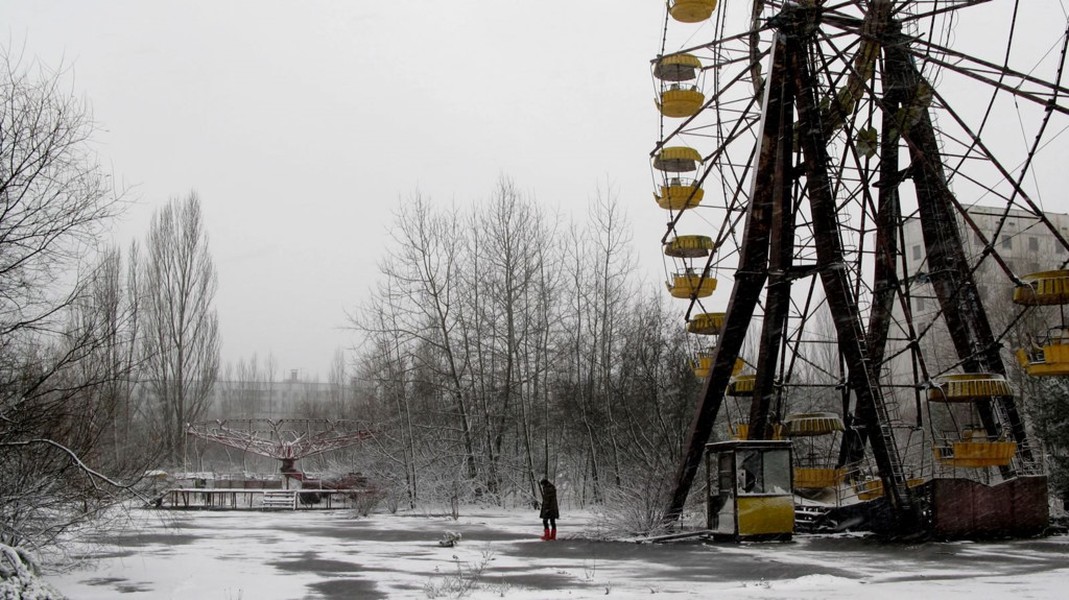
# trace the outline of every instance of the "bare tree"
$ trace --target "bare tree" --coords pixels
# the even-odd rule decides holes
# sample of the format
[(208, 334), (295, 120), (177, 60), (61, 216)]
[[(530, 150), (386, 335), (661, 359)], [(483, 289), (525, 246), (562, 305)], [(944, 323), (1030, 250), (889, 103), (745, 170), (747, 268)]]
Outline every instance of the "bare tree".
[(109, 180), (98, 165), (87, 143), (94, 128), (86, 105), (61, 89), (61, 74), (0, 51), (0, 470), (5, 476), (0, 491), (0, 544), (45, 544), (68, 529), (85, 522), (118, 496), (119, 486), (103, 472), (102, 465), (114, 473), (116, 465), (104, 444), (117, 404), (112, 385), (126, 376), (128, 367), (112, 361), (124, 319), (120, 301), (114, 294), (114, 261), (106, 257), (96, 268), (81, 261), (94, 255), (102, 229), (121, 206)]
[[(484, 488), (480, 480), (481, 450), (473, 394), (470, 318), (466, 313), (465, 299), (472, 291), (465, 273), (472, 267), (466, 252), (465, 231), (453, 211), (435, 211), (418, 194), (400, 204), (392, 234), (394, 243), (378, 266), (383, 277), (367, 303), (350, 319), (353, 328), (363, 333), (371, 355), (361, 359), (361, 376), (373, 388), (367, 392), (374, 400), (367, 413), (387, 420), (375, 424), (375, 446), (385, 461), (405, 468), (405, 492), (411, 502), (419, 495), (445, 494), (456, 497)], [(391, 477), (400, 487), (399, 478)]]
[(244, 357), (239, 358), (235, 374), (234, 386), (237, 398), (238, 412), (230, 416), (244, 418), (257, 418), (267, 414), (264, 404), (266, 399), (266, 383), (262, 381), (263, 377), (259, 364), (258, 354), (254, 352), (247, 362)]
[(92, 131), (91, 115), (79, 101), (59, 89), (60, 77), (35, 64), (25, 67), (0, 49), (0, 225), (0, 336), (7, 356), (10, 345), (34, 335), (54, 331), (55, 322), (83, 289), (77, 285), (73, 291), (62, 279), (88, 249), (92, 251), (103, 226), (115, 213), (118, 205), (109, 181), (88, 149), (87, 142)]
[(585, 480), (590, 483), (590, 498), (596, 502), (601, 500), (602, 479), (608, 475), (612, 484), (620, 483), (621, 443), (617, 436), (620, 429), (615, 422), (617, 412), (614, 402), (613, 382), (618, 372), (621, 315), (626, 314), (633, 284), (629, 278), (635, 262), (630, 252), (630, 238), (626, 219), (610, 187), (599, 191), (590, 207), (588, 226), (584, 229), (572, 227), (568, 237), (568, 278), (572, 287), (564, 316), (568, 333), (567, 348), (570, 364), (568, 389), (564, 393), (569, 407), (574, 410), (585, 440)]
[(276, 406), (275, 391), (274, 383), (278, 381), (279, 371), (278, 362), (272, 351), (269, 351), (262, 371), (262, 383), (266, 396), (266, 411), (269, 416), (276, 419), (279, 414), (284, 412), (280, 406)]
[(417, 196), (404, 202), (377, 288), (351, 324), (365, 335), (359, 374), (369, 385), (367, 409), (380, 466), (375, 472), (402, 489), (409, 502), (459, 496), (536, 499), (536, 479), (548, 475), (581, 500), (601, 501), (621, 486), (635, 486), (640, 468), (645, 492), (659, 488), (658, 476), (682, 445), (696, 381), (686, 359), (678, 315), (668, 313), (658, 301), (640, 301), (634, 292), (627, 223), (610, 190), (600, 191), (587, 229), (573, 228), (567, 241), (560, 235), (559, 219), (547, 215), (506, 178), (501, 178), (488, 201), (472, 203), (470, 213), (459, 219), (455, 210), (435, 211)]
[(469, 254), (476, 268), (472, 269), (466, 313), (472, 316), (470, 329), (475, 357), (474, 377), (476, 381), (488, 469), (487, 478), (489, 492), (498, 492), (504, 480), (521, 489), (533, 500), (539, 497), (537, 481), (550, 473), (545, 443), (539, 444), (537, 434), (546, 431), (549, 371), (555, 355), (552, 347), (558, 301), (558, 272), (561, 252), (553, 222), (529, 196), (520, 192), (510, 179), (501, 177), (489, 201), (472, 215)]
[[(103, 384), (99, 392), (104, 409), (96, 418), (109, 418), (110, 422), (106, 427), (109, 431), (105, 444), (110, 445), (114, 460), (125, 461), (132, 447), (144, 441), (139, 436), (142, 430), (133, 401), (136, 384), (135, 372), (138, 366), (140, 290), (137, 281), (139, 249), (136, 243), (131, 244), (128, 265), (124, 270), (121, 251), (116, 246), (105, 250), (89, 287), (90, 295), (78, 305), (85, 326), (98, 327), (100, 344), (95, 349), (91, 360), (83, 361), (83, 370), (87, 376), (96, 369)], [(135, 452), (140, 459), (147, 458), (142, 447)]]
[(334, 418), (348, 418), (356, 411), (349, 404), (353, 399), (353, 391), (350, 384), (347, 357), (344, 350), (338, 346), (334, 352), (328, 376), (329, 389), (328, 393), (329, 405), (329, 414)]
[(466, 290), (460, 287), (460, 274), (463, 270), (462, 232), (456, 215), (435, 213), (418, 194), (411, 202), (405, 203), (398, 214), (395, 234), (400, 247), (392, 262), (383, 262), (383, 270), (397, 285), (396, 291), (408, 297), (411, 312), (404, 313), (402, 326), (417, 347), (411, 354), (418, 368), (417, 377), (446, 395), (450, 399), (460, 431), (464, 460), (464, 474), (473, 481), (477, 475), (474, 437), (470, 405), (469, 358), (462, 343), (464, 322), (457, 319), (461, 297)]
[(217, 315), (213, 302), (218, 283), (204, 227), (200, 204), (196, 195), (192, 193), (183, 200), (175, 199), (154, 214), (149, 231), (143, 280), (146, 292), (144, 352), (147, 384), (151, 391), (152, 415), (167, 457), (173, 464), (186, 457), (186, 425), (200, 417), (206, 409), (218, 372), (220, 344)]
[(389, 303), (390, 295), (383, 295), (364, 308), (359, 319), (352, 322), (368, 333), (359, 371), (361, 378), (368, 384), (371, 401), (365, 414), (366, 418), (375, 424), (375, 434), (371, 439), (371, 447), (380, 460), (381, 467), (372, 469), (379, 478), (390, 483), (394, 491), (387, 501), (395, 510), (403, 497), (410, 508), (414, 508), (419, 498), (419, 475), (417, 465), (417, 439), (413, 404), (409, 388), (412, 375), (404, 347), (406, 334), (399, 326), (396, 307)]
[(82, 277), (87, 291), (62, 310), (67, 318), (61, 329), (22, 348), (14, 358), (17, 377), (5, 377), (3, 409), (0, 413), (0, 466), (5, 472), (5, 487), (0, 493), (0, 543), (15, 545), (27, 541), (37, 545), (50, 543), (70, 528), (79, 525), (125, 496), (121, 487), (103, 473), (134, 479), (152, 460), (151, 452), (129, 453), (113, 432), (120, 426), (133, 365), (124, 349), (133, 330), (131, 316), (116, 299), (113, 278), (117, 255), (107, 253), (97, 268)]
[(620, 206), (610, 183), (603, 189), (599, 189), (590, 210), (591, 237), (597, 241), (593, 254), (593, 279), (595, 283), (595, 302), (592, 308), (597, 316), (589, 322), (595, 323), (593, 342), (596, 346), (595, 393), (603, 404), (607, 425), (605, 429), (612, 462), (614, 482), (619, 487), (621, 480), (621, 442), (618, 437), (617, 409), (613, 400), (615, 396), (613, 382), (618, 373), (621, 322), (634, 286), (629, 276), (636, 264), (630, 249), (631, 237), (626, 215)]

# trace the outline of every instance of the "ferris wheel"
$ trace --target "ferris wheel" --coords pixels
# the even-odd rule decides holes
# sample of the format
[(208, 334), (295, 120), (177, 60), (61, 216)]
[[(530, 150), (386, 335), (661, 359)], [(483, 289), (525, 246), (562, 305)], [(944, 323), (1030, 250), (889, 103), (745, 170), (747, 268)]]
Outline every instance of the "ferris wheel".
[[(1042, 311), (1069, 303), (1069, 218), (1051, 213), (1069, 209), (1062, 195), (1069, 178), (1052, 158), (1069, 146), (1069, 89), (1063, 83), (1069, 19), (1059, 2), (963, 0), (805, 0), (732, 2), (668, 0), (660, 52), (651, 67), (661, 127), (650, 161), (656, 204), (669, 213), (663, 243), (668, 287), (696, 340), (695, 373), (705, 380), (667, 514), (679, 515), (716, 422), (728, 422), (727, 434), (750, 439), (830, 435), (840, 447), (823, 465), (795, 466), (795, 487), (852, 484), (859, 492), (882, 497), (901, 526), (917, 525), (932, 495), (917, 489), (935, 475), (990, 484), (1040, 474), (1043, 466), (1027, 435), (1010, 373), (1028, 314), (1039, 314), (1052, 331), (1066, 328), (1060, 312)], [(1052, 333), (1018, 350), (1021, 372), (1036, 376), (1069, 375), (1069, 333), (1065, 338)]]

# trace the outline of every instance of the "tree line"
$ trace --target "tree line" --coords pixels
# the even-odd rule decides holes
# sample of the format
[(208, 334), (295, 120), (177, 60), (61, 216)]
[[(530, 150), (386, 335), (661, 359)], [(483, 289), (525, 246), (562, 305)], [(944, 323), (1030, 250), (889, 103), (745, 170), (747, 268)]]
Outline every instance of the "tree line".
[(0, 474), (0, 544), (47, 544), (129, 495), (131, 486), (148, 468), (177, 461), (185, 453), (185, 423), (203, 413), (219, 362), (218, 320), (212, 304), (217, 284), (197, 195), (173, 200), (154, 214), (143, 245), (135, 241), (126, 252), (106, 244), (107, 228), (127, 203), (92, 151), (93, 120), (86, 104), (62, 88), (60, 73), (0, 51)]
[(389, 244), (379, 264), (380, 276), (370, 297), (349, 319), (365, 341), (357, 356), (357, 375), (364, 384), (365, 416), (375, 434), (365, 452), (376, 458), (375, 475), (397, 493), (396, 502), (414, 505), (429, 498), (535, 501), (538, 481), (547, 476), (579, 503), (602, 502), (624, 494), (637, 494), (655, 510), (680, 455), (699, 383), (691, 369), (679, 311), (663, 300), (668, 294), (644, 293), (631, 251), (630, 227), (611, 189), (600, 189), (590, 204), (586, 223), (577, 223), (547, 210), (503, 176), (488, 199), (464, 207), (437, 205), (418, 193), (398, 202)]

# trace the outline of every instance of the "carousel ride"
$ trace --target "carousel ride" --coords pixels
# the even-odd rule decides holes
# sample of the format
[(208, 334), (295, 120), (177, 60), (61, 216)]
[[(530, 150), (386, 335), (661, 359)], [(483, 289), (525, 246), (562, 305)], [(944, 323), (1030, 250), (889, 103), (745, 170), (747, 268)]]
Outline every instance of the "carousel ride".
[[(370, 437), (370, 432), (353, 422), (323, 419), (294, 418), (290, 419), (231, 419), (189, 424), (186, 432), (195, 437), (217, 443), (227, 447), (281, 461), (280, 471), (286, 488), (292, 483), (296, 488), (304, 490), (346, 490), (354, 492), (367, 491), (370, 486), (367, 478), (359, 473), (348, 473), (326, 478), (313, 477), (295, 467), (298, 460), (353, 446)], [(304, 492), (298, 498), (302, 503), (316, 503), (321, 498), (313, 492)]]
[[(1057, 154), (1058, 135), (1069, 126), (1069, 90), (1062, 85), (1069, 20), (1035, 53), (1020, 50), (1035, 34), (1018, 29), (1032, 3), (965, 0), (812, 0), (731, 2), (668, 0), (660, 52), (651, 67), (661, 127), (651, 158), (655, 202), (668, 216), (663, 242), (668, 292), (680, 302), (696, 349), (693, 372), (704, 381), (666, 515), (679, 517), (707, 453), (710, 527), (732, 538), (789, 537), (795, 525), (784, 511), (812, 509), (828, 524), (845, 515), (874, 529), (901, 534), (930, 533), (941, 536), (1034, 534), (1046, 527), (1048, 494), (1042, 453), (1028, 436), (1014, 378), (1069, 375), (1069, 328), (1060, 309), (1069, 302), (1069, 241), (1044, 210), (1041, 197), (1064, 189), (1061, 171), (1044, 169), (1044, 157)], [(1019, 223), (1052, 247), (1034, 262), (1015, 260), (1007, 250), (1024, 241)], [(987, 226), (972, 217), (972, 206), (983, 205), (996, 216)], [(1019, 272), (1039, 261), (1049, 270)]]

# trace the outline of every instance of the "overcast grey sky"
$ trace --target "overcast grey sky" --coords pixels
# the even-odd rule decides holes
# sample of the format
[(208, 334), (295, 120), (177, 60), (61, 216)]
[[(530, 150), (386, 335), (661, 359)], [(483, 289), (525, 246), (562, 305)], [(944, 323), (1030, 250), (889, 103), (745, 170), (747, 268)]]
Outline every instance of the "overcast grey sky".
[[(334, 349), (351, 345), (344, 312), (356, 306), (373, 283), (393, 208), (417, 190), (437, 203), (463, 203), (487, 197), (502, 174), (541, 202), (581, 214), (599, 185), (610, 181), (635, 226), (636, 252), (651, 285), (660, 286), (660, 240), (665, 217), (652, 201), (648, 155), (659, 132), (648, 62), (660, 49), (665, 4), (658, 0), (572, 0), (331, 1), (5, 0), (1, 11), (11, 51), (68, 68), (74, 91), (91, 103), (100, 130), (94, 141), (100, 156), (136, 203), (114, 233), (119, 244), (144, 235), (153, 208), (195, 189), (201, 197), (220, 281), (217, 303), (224, 339), (223, 360), (274, 353), (280, 372), (325, 377)], [(1061, 0), (1037, 0), (1040, 29), (1044, 10), (1053, 17), (1038, 37), (1049, 43), (1065, 26)], [(711, 25), (674, 26), (670, 50), (712, 39)], [(1005, 13), (982, 7), (994, 27)], [(721, 3), (729, 10), (746, 12), (742, 4)]]
[[(223, 360), (273, 353), (281, 370), (325, 377), (335, 347), (350, 345), (344, 317), (372, 284), (393, 207), (418, 189), (433, 201), (465, 203), (488, 196), (502, 174), (542, 202), (561, 207), (582, 206), (608, 176), (628, 203), (631, 220), (664, 219), (650, 199), (648, 155), (658, 129), (648, 62), (659, 46), (663, 7), (659, 2), (582, 1), (280, 1), (6, 0), (1, 11), (11, 46), (50, 65), (66, 64), (73, 76), (73, 89), (90, 102), (100, 129), (95, 140), (98, 153), (137, 202), (115, 234), (120, 241), (143, 235), (155, 206), (195, 189), (201, 198), (220, 281), (217, 303), (224, 339)], [(660, 265), (656, 238), (643, 248), (651, 264)]]

